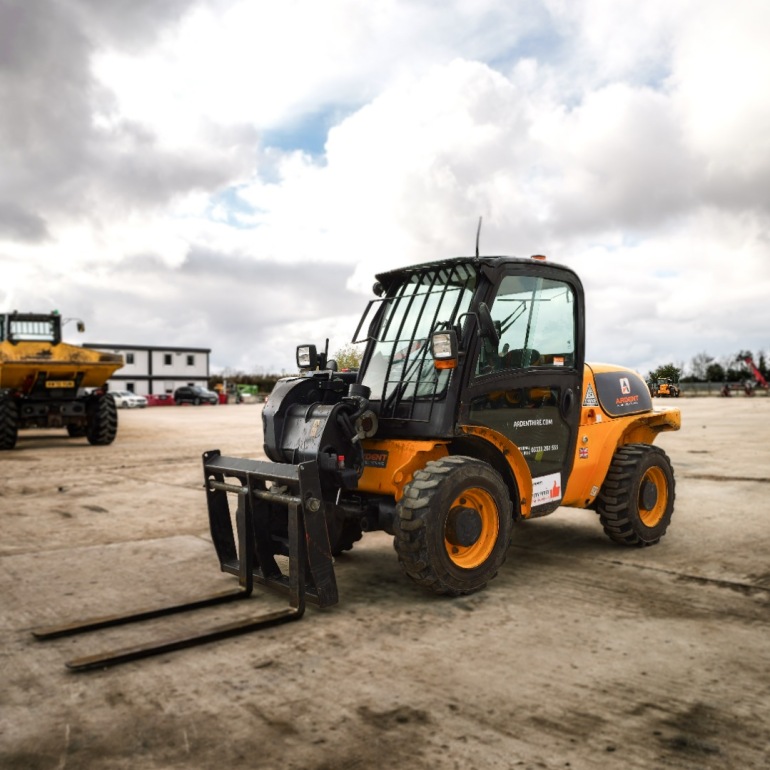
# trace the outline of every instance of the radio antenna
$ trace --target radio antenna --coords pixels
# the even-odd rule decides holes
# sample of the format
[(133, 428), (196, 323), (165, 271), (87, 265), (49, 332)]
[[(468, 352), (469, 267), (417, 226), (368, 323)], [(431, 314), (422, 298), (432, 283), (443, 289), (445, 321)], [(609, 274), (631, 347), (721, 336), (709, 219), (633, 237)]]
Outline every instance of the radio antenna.
[(479, 248), (480, 234), (482, 222), (482, 217), (480, 215), (477, 229), (475, 254), (477, 259), (479, 256)]

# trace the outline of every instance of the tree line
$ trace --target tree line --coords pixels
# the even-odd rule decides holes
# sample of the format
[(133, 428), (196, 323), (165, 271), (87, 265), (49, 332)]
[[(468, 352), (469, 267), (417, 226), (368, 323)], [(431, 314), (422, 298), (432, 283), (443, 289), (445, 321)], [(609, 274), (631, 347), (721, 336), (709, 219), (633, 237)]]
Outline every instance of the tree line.
[(770, 371), (765, 353), (761, 350), (756, 356), (750, 351), (743, 350), (732, 356), (725, 356), (718, 359), (704, 351), (697, 354), (691, 359), (689, 368), (685, 369), (684, 364), (667, 363), (648, 373), (648, 380), (654, 382), (664, 378), (683, 383), (694, 382), (734, 383), (754, 379), (754, 374), (747, 363), (747, 359), (751, 359), (756, 367), (766, 379), (770, 380)]
[(267, 394), (271, 392), (275, 384), (284, 374), (248, 374), (238, 370), (232, 370), (228, 369), (221, 374), (213, 375), (209, 377), (208, 384), (209, 389), (214, 389), (218, 386), (222, 386), (226, 382), (231, 385), (242, 385), (255, 386), (259, 393)]

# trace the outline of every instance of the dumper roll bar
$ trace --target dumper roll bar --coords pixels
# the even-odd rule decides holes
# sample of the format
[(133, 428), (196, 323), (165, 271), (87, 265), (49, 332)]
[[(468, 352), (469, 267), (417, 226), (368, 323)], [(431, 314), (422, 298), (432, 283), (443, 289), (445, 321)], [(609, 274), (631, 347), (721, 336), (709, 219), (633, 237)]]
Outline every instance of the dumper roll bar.
[[(48, 640), (195, 610), (250, 597), (255, 583), (288, 596), (290, 607), (233, 623), (216, 626), (196, 633), (90, 655), (68, 661), (65, 665), (74, 672), (106, 667), (197, 645), (300, 619), (308, 602), (322, 608), (337, 604), (338, 596), (316, 460), (294, 465), (225, 457), (216, 449), (203, 454), (204, 479), (211, 535), (222, 571), (238, 576), (240, 588), (183, 603), (100, 617), (35, 629), (32, 633), (38, 640)], [(275, 559), (276, 544), (269, 526), (272, 505), (285, 505), (288, 509), (288, 574), (284, 574)], [(228, 496), (237, 496), (234, 534)]]

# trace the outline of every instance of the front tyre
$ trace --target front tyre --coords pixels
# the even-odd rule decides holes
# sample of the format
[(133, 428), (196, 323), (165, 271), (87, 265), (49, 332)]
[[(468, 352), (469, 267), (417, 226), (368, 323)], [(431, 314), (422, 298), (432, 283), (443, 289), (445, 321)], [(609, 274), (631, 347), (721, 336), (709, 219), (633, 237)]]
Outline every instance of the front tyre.
[(401, 565), (408, 576), (420, 585), (440, 594), (456, 596), (472, 593), (481, 589), (494, 577), (505, 560), (512, 533), (512, 505), (508, 490), (500, 475), (488, 464), (469, 457), (451, 456), (427, 463), (424, 469), (415, 472), (413, 479), (405, 488), (403, 497), (397, 506), (394, 545)]
[(0, 450), (9, 450), (14, 448), (17, 442), (18, 428), (18, 411), (15, 401), (9, 397), (0, 397)]
[(113, 442), (117, 433), (118, 417), (115, 401), (110, 394), (103, 394), (92, 399), (87, 407), (87, 420), (86, 437), (91, 445), (107, 445)]
[(675, 480), (670, 460), (663, 450), (656, 446), (643, 444), (630, 444), (620, 448), (615, 454), (598, 497), (596, 508), (605, 532), (614, 541), (623, 545), (643, 547), (658, 543), (670, 524), (675, 498)]

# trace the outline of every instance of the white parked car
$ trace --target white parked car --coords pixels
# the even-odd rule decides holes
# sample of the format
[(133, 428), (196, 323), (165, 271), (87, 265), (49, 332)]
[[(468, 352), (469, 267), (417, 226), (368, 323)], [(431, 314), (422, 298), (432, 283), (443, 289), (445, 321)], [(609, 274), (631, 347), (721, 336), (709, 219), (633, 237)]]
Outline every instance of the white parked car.
[(110, 391), (115, 403), (118, 408), (143, 408), (147, 406), (147, 399), (143, 396), (128, 391), (122, 390), (120, 391)]

